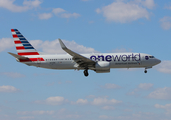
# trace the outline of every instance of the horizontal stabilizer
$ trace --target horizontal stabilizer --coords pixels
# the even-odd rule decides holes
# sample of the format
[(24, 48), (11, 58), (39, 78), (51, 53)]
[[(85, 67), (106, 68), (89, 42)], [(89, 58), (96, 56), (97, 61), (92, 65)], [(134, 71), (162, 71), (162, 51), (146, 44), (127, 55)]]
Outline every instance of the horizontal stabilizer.
[(28, 59), (28, 57), (21, 56), (13, 53), (8, 52), (9, 54), (18, 59), (22, 59), (25, 60), (23, 59)]

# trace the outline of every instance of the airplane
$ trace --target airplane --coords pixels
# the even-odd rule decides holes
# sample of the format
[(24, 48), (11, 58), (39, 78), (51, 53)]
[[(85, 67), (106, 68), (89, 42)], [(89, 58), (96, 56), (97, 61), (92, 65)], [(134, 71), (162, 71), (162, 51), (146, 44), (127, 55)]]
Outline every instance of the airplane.
[(25, 64), (29, 66), (33, 66), (50, 69), (67, 69), (84, 70), (83, 74), (87, 77), (89, 75), (88, 70), (93, 70), (97, 73), (109, 73), (111, 68), (145, 68), (144, 72), (147, 73), (147, 69), (151, 68), (161, 62), (162, 61), (158, 59), (151, 55), (142, 53), (97, 53), (83, 54), (79, 54), (71, 50), (65, 46), (61, 39), (58, 39), (62, 49), (69, 54), (57, 54), (51, 55), (47, 54), (43, 54), (37, 51), (27, 40), (17, 29), (11, 29), (12, 34), (16, 48), (18, 54), (13, 54), (15, 53), (7, 52), (11, 55), (16, 58), (17, 61)]

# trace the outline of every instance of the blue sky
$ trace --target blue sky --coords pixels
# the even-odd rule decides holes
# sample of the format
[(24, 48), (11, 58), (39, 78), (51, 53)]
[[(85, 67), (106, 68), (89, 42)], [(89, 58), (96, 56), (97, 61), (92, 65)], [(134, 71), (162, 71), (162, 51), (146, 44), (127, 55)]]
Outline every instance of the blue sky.
[[(0, 0), (0, 52), (1, 56), (0, 69), (0, 119), (3, 120), (81, 120), (134, 120), (171, 120), (171, 86), (170, 82), (171, 72), (170, 49), (171, 27), (171, 2), (168, 0), (103, 0), (51, 0)], [(19, 63), (11, 56), (6, 52), (11, 52), (16, 53), (10, 29), (17, 29), (30, 41), (37, 50), (51, 54), (58, 54), (65, 53), (60, 47), (57, 39), (61, 38), (70, 49), (79, 53), (106, 52), (132, 52), (147, 53), (153, 55), (157, 58), (162, 60), (162, 63), (148, 70), (148, 74), (144, 74), (144, 69), (112, 69), (110, 73), (98, 74), (93, 71), (89, 71), (89, 77), (85, 77), (81, 71), (67, 70), (52, 70), (26, 66), (26, 65)]]

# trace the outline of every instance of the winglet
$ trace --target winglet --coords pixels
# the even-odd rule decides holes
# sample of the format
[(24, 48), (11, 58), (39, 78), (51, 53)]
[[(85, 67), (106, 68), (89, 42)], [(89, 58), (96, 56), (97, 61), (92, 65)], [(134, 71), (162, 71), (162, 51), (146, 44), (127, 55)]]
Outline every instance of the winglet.
[[(78, 59), (79, 59), (83, 61), (84, 62), (86, 63), (84, 64), (90, 63), (94, 65), (96, 62), (88, 58), (77, 53), (72, 51), (73, 50), (68, 49), (62, 41), (63, 40), (59, 39), (60, 44), (62, 49), (66, 52), (71, 55), (76, 62), (79, 62), (75, 60)], [(83, 63), (78, 63), (81, 64)]]
[(68, 49), (62, 41), (61, 39), (58, 39), (60, 43), (62, 49), (65, 50), (63, 49)]

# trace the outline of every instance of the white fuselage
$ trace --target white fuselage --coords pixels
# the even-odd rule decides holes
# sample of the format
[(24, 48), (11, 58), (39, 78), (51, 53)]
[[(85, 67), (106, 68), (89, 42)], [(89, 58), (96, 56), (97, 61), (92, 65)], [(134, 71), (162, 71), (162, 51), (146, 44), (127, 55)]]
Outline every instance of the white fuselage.
[[(110, 63), (110, 68), (146, 68), (150, 68), (155, 65), (159, 64), (161, 61), (148, 54), (140, 53), (95, 53), (90, 54), (80, 54), (94, 61), (98, 62), (105, 61)], [(25, 56), (27, 57), (36, 59), (38, 59), (34, 61), (30, 61), (24, 62), (26, 61), (19, 61), (26, 64), (30, 66), (34, 66), (39, 67), (51, 69), (83, 69), (85, 68), (80, 68), (79, 65), (71, 58), (73, 57), (68, 54), (63, 54), (59, 55), (43, 55)], [(92, 68), (88, 68), (94, 70), (97, 68)]]

